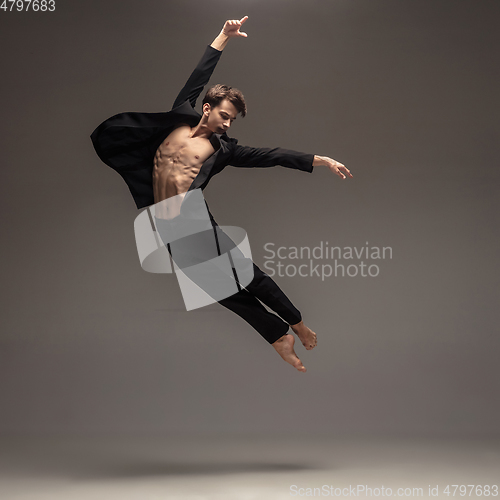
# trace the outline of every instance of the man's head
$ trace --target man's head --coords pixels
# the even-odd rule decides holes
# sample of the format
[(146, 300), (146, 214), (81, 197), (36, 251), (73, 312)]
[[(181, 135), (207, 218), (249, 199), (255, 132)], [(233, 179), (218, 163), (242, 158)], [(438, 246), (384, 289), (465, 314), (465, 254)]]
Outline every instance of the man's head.
[(246, 114), (246, 105), (243, 94), (237, 89), (221, 84), (217, 84), (208, 90), (203, 100), (203, 113), (207, 120), (207, 125), (212, 132), (221, 134), (227, 130), (240, 112), (243, 118)]

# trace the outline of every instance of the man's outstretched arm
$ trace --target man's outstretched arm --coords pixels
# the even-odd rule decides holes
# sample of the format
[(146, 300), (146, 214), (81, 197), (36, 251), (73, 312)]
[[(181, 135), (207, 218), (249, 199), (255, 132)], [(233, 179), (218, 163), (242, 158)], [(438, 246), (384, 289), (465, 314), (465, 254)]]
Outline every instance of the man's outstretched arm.
[(346, 175), (353, 177), (349, 170), (342, 164), (331, 158), (280, 148), (256, 148), (236, 145), (234, 149), (229, 164), (236, 167), (251, 168), (261, 168), (277, 166), (278, 165), (308, 172), (312, 172), (313, 167), (326, 166), (334, 173), (345, 179)]
[(262, 168), (278, 166), (278, 165), (289, 168), (310, 172), (313, 170), (313, 165), (314, 155), (286, 149), (278, 147), (276, 148), (258, 148), (236, 145), (233, 150), (230, 158), (228, 164), (235, 167), (250, 168)]
[(210, 78), (220, 58), (222, 51), (227, 44), (229, 38), (236, 37), (246, 37), (247, 34), (239, 31), (240, 27), (249, 18), (246, 16), (239, 20), (230, 20), (226, 21), (220, 33), (214, 40), (211, 45), (207, 47), (204, 54), (177, 97), (172, 107), (172, 109), (182, 104), (188, 100), (194, 109), (197, 99)]

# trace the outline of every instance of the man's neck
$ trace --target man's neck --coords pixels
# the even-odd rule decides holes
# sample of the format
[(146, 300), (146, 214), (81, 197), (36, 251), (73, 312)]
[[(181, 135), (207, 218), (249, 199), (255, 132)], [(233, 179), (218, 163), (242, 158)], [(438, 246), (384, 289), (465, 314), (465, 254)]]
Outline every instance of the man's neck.
[(203, 117), (200, 121), (196, 126), (191, 129), (191, 137), (196, 137), (205, 138), (209, 140), (213, 134), (213, 133), (207, 126)]

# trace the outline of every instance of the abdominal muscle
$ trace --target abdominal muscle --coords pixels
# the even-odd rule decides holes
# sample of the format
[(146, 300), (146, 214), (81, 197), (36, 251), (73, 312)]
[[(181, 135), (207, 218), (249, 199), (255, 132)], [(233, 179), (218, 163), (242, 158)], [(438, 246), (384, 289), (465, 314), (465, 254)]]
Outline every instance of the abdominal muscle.
[[(201, 137), (191, 137), (192, 129), (187, 125), (181, 125), (169, 134), (157, 149), (154, 159), (153, 178), (153, 187), (156, 218), (171, 219), (179, 215), (183, 198), (199, 172), (202, 165), (215, 151), (209, 139)], [(174, 197), (176, 198), (164, 203), (159, 203), (160, 201), (167, 200)]]

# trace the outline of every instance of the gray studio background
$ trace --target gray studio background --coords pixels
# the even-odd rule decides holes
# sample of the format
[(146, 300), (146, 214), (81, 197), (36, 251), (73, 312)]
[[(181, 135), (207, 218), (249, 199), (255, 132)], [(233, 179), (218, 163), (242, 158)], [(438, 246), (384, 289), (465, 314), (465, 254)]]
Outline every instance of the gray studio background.
[[(499, 248), (498, 93), (498, 1), (391, 0), (117, 1), (58, 1), (54, 13), (0, 12), (1, 90), (2, 324), (0, 342), (0, 432), (4, 434), (157, 434), (314, 432), (419, 435), (499, 435), (498, 259)], [(227, 169), (211, 181), (204, 194), (218, 223), (246, 229), (257, 265), (264, 266), (264, 245), (316, 247), (322, 240), (332, 246), (391, 246), (394, 258), (379, 261), (378, 277), (275, 278), (318, 335), (318, 348), (306, 352), (298, 341), (295, 349), (309, 371), (305, 375), (294, 370), (243, 320), (217, 304), (186, 313), (175, 275), (150, 275), (140, 268), (132, 224), (138, 213), (124, 180), (96, 157), (89, 135), (102, 120), (122, 111), (166, 112), (203, 52), (219, 32), (225, 20), (248, 14), (247, 39), (230, 40), (211, 81), (241, 88), (248, 103), (248, 117), (237, 120), (228, 134), (244, 145), (288, 148), (336, 158), (350, 168), (355, 177), (344, 181), (319, 166), (312, 174), (284, 169)]]

